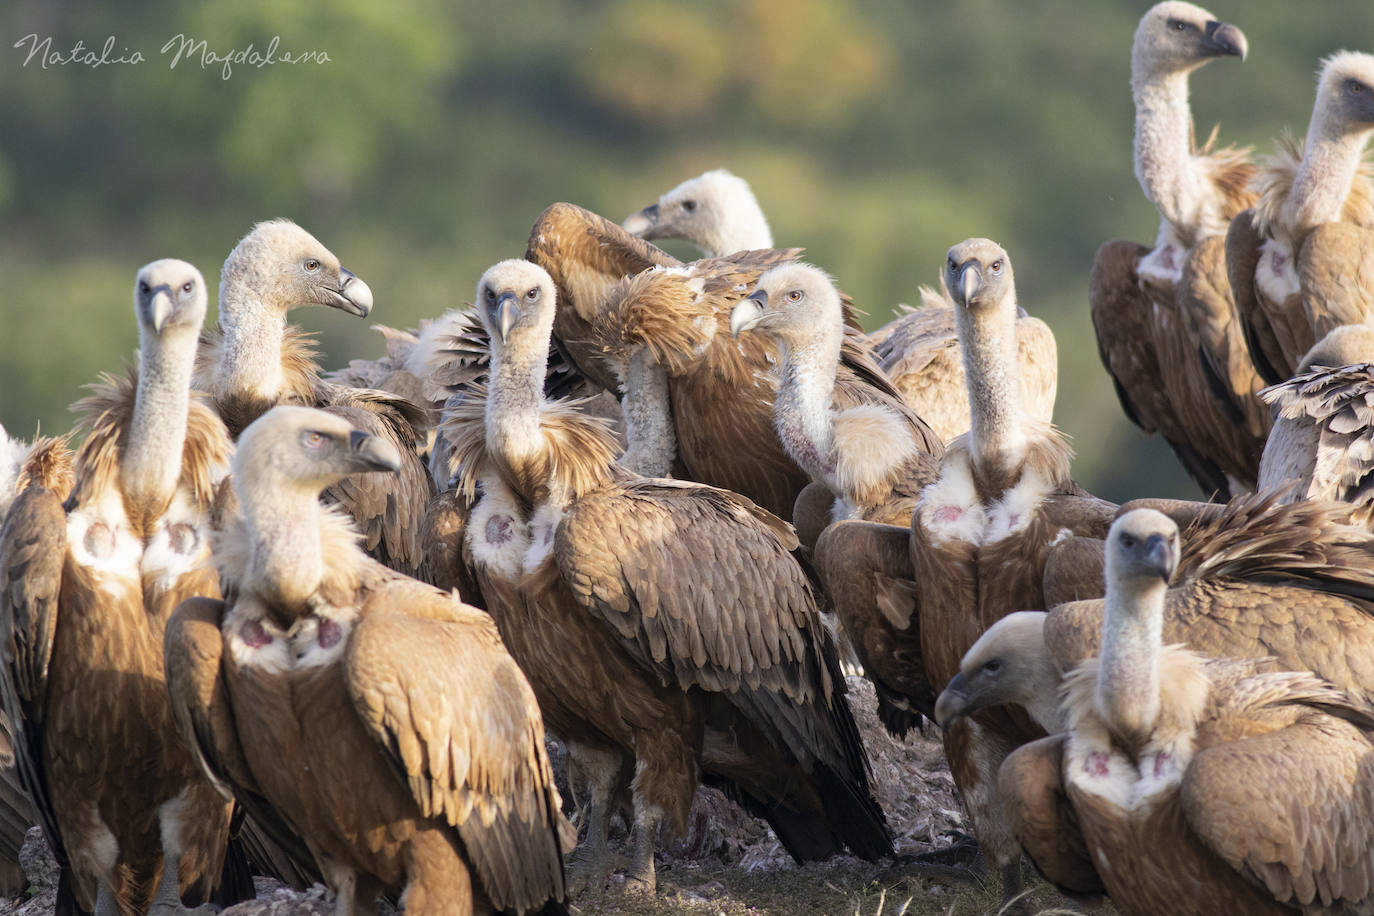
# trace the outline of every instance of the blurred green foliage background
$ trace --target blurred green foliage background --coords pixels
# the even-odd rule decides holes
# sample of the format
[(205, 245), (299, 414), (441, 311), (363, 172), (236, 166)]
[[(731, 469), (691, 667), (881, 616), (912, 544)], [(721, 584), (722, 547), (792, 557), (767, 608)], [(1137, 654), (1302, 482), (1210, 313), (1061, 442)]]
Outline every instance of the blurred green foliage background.
[[(522, 255), (529, 225), (546, 204), (567, 199), (619, 220), (685, 178), (722, 165), (751, 181), (781, 245), (805, 245), (808, 258), (834, 273), (877, 325), (936, 276), (947, 247), (971, 234), (993, 237), (1013, 255), (1022, 305), (1052, 325), (1060, 344), (1059, 424), (1076, 439), (1078, 480), (1107, 498), (1195, 493), (1164, 446), (1126, 423), (1097, 356), (1087, 312), (1087, 278), (1097, 245), (1118, 236), (1152, 242), (1158, 221), (1132, 177), (1129, 45), (1145, 3), (882, 0), (593, 0), (478, 2), (338, 0), (326, 5), (260, 0), (208, 3), (9, 0), (0, 16), (0, 421), (16, 434), (65, 431), (79, 386), (130, 358), (136, 341), (129, 294), (137, 266), (164, 255), (191, 260), (214, 282), (226, 253), (257, 219), (288, 215), (312, 231), (375, 290), (377, 321), (402, 327), (469, 301), (481, 270), (498, 259)], [(1343, 47), (1374, 50), (1374, 2), (1332, 0), (1318, 4), (1269, 2), (1212, 9), (1248, 33), (1250, 60), (1214, 62), (1192, 80), (1199, 135), (1220, 120), (1223, 138), (1268, 153), (1281, 129), (1305, 130), (1319, 58)], [(326, 52), (330, 62), (205, 68), (160, 49), (180, 33), (223, 53), (280, 39), (280, 50)], [(329, 367), (382, 352), (380, 337), (335, 311), (305, 310), (293, 317), (320, 334)], [(78, 39), (97, 50), (114, 35), (111, 57), (144, 55), (138, 65), (25, 64), (32, 33), (65, 56)]]

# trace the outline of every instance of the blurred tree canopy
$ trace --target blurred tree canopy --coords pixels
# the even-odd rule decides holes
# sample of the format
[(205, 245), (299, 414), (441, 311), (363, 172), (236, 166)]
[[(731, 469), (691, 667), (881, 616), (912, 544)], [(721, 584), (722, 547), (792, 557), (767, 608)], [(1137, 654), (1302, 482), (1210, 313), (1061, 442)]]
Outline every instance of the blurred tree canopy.
[[(115, 4), (96, 0), (13, 0), (0, 12), (0, 419), (15, 434), (67, 429), (79, 386), (130, 358), (137, 337), (129, 300), (137, 266), (159, 257), (184, 257), (217, 281), (217, 265), (256, 220), (288, 215), (313, 232), (374, 288), (377, 320), (397, 327), (471, 301), (472, 289), (486, 265), (521, 254), (530, 224), (546, 204), (572, 200), (617, 220), (686, 177), (727, 166), (753, 184), (780, 245), (803, 245), (868, 311), (870, 326), (932, 281), (950, 244), (975, 234), (1004, 243), (1015, 260), (1021, 304), (1053, 326), (1061, 345), (1058, 421), (1076, 439), (1076, 474), (1085, 486), (1113, 498), (1194, 492), (1159, 441), (1145, 439), (1124, 418), (1098, 359), (1087, 314), (1087, 277), (1097, 245), (1120, 236), (1149, 242), (1158, 223), (1132, 177), (1129, 48), (1135, 24), (1149, 4), (1008, 0), (510, 0), (502, 4), (370, 1)], [(1200, 133), (1221, 121), (1223, 141), (1254, 145), (1262, 155), (1284, 127), (1305, 130), (1319, 59), (1356, 38), (1374, 41), (1374, 3), (1237, 5), (1213, 10), (1248, 34), (1251, 58), (1245, 63), (1221, 60), (1194, 75), (1194, 111)], [(320, 309), (292, 315), (319, 334), (329, 367), (382, 352), (366, 325)], [(322, 52), (302, 63), (204, 62), (194, 50), (172, 64), (182, 36), (213, 54), (264, 52), (276, 37), (278, 56)], [(62, 62), (79, 40), (96, 60), (143, 55), (141, 64)]]

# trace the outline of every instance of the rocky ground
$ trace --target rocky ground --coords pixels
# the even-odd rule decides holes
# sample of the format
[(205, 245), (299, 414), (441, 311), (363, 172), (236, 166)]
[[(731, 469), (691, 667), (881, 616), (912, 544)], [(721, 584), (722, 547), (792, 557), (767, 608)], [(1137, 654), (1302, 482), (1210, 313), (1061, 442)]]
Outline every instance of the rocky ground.
[[(686, 837), (664, 843), (659, 866), (659, 893), (650, 898), (627, 895), (617, 881), (603, 891), (585, 893), (569, 907), (574, 914), (621, 914), (625, 916), (747, 916), (811, 914), (818, 916), (912, 916), (996, 913), (999, 888), (987, 887), (970, 875), (891, 864), (877, 865), (842, 856), (820, 864), (796, 866), (764, 823), (749, 816), (717, 791), (700, 789)], [(965, 826), (936, 730), (909, 735), (903, 742), (892, 739), (877, 720), (872, 686), (860, 678), (850, 678), (851, 701), (872, 762), (875, 794), (889, 818), (899, 855), (926, 852), (948, 846)], [(22, 862), (31, 885), (26, 896), (0, 902), (0, 916), (52, 916), (57, 871), (38, 828), (31, 829)], [(333, 906), (322, 886), (301, 893), (260, 878), (258, 899), (226, 909), (223, 916), (332, 916)], [(1062, 900), (1050, 888), (1036, 884), (1020, 912), (1053, 913)], [(382, 916), (395, 912), (383, 906)], [(622, 832), (613, 842), (626, 840)]]

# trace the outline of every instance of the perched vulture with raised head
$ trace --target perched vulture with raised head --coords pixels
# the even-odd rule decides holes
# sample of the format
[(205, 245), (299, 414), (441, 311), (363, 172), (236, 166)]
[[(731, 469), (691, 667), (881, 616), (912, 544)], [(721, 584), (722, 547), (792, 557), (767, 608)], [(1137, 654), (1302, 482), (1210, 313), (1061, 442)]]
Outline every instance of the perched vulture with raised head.
[(683, 182), (662, 195), (657, 202), (631, 214), (620, 224), (629, 233), (645, 240), (682, 239), (694, 243), (708, 259), (742, 251), (774, 248), (773, 238), (767, 220), (747, 181), (724, 169), (715, 169)]
[(338, 258), (305, 230), (286, 219), (260, 223), (238, 243), (223, 265), (219, 295), (220, 322), (203, 334), (194, 380), (197, 389), (207, 391), (233, 437), (273, 405), (290, 404), (330, 409), (372, 433), (388, 437), (402, 454), (403, 467), (397, 476), (345, 478), (325, 492), (325, 500), (342, 505), (363, 528), (367, 552), (385, 564), (413, 576), (424, 573), (419, 527), (434, 489), (421, 453), (431, 419), (425, 406), (384, 390), (348, 387), (322, 380), (309, 336), (285, 320), (289, 309), (318, 304), (361, 317), (370, 313), (373, 299), (367, 284), (340, 265)]
[[(1345, 690), (1309, 670), (1278, 671), (1287, 660), (1208, 658), (1189, 647), (1167, 644), (1169, 584), (1179, 557), (1179, 528), (1161, 513), (1140, 509), (1116, 521), (1107, 542), (1107, 594), (1100, 626), (1100, 654), (1072, 667), (1060, 696), (1066, 732), (1017, 749), (1000, 768), (999, 781), (1014, 832), (1046, 876), (1064, 889), (1083, 894), (1106, 891), (1123, 914), (1292, 913), (1366, 912), (1374, 896), (1374, 705), (1359, 691)], [(1046, 638), (1057, 665), (1069, 669), (1077, 659)]]
[(629, 878), (645, 888), (655, 887), (653, 853), (660, 824), (680, 833), (698, 782), (717, 784), (767, 821), (797, 860), (821, 859), (845, 848), (870, 860), (891, 853), (891, 836), (870, 791), (867, 759), (845, 699), (844, 681), (807, 577), (790, 553), (797, 544), (789, 526), (736, 494), (694, 483), (642, 478), (615, 465), (615, 444), (600, 421), (580, 415), (575, 404), (546, 400), (542, 390), (550, 335), (558, 307), (555, 284), (545, 271), (525, 261), (505, 261), (487, 270), (477, 288), (478, 309), (492, 336), (490, 391), (447, 413), (445, 428), (457, 448), (468, 491), (481, 493), (466, 528), (468, 554), (503, 639), (530, 679), (551, 730), (562, 738), (591, 787), (589, 832), (579, 859), (579, 882), (603, 879), (609, 867), (607, 830), (612, 798), (632, 777), (633, 847)]
[(1304, 353), (1336, 326), (1374, 320), (1374, 184), (1362, 157), (1374, 124), (1374, 56), (1347, 51), (1335, 54), (1323, 61), (1306, 140), (1301, 146), (1289, 136), (1280, 141), (1280, 149), (1255, 181), (1260, 196), (1252, 211), (1238, 215), (1231, 224), (1226, 243), (1227, 270), (1254, 364), (1267, 384), (1279, 384), (1292, 376)]
[(1286, 499), (1322, 498), (1357, 505), (1353, 519), (1368, 526), (1374, 521), (1374, 329), (1365, 324), (1339, 326), (1326, 335), (1304, 356), (1293, 379), (1260, 392), (1275, 413), (1275, 421), (1260, 462), (1259, 492), (1283, 490)]
[(768, 336), (776, 343), (781, 361), (774, 415), (776, 433), (792, 459), (824, 490), (830, 504), (819, 518), (809, 519), (800, 500), (792, 514), (799, 533), (806, 529), (818, 535), (830, 521), (851, 518), (908, 526), (920, 489), (935, 479), (944, 449), (940, 439), (894, 390), (885, 375), (878, 368), (838, 391), (835, 384), (846, 332), (841, 295), (825, 272), (806, 264), (790, 264), (771, 269), (759, 277), (757, 288), (731, 310), (730, 329), (735, 336), (752, 331)]
[[(162, 646), (164, 626), (178, 602), (193, 596), (219, 594), (209, 559), (208, 526), (215, 484), (228, 472), (232, 444), (215, 412), (191, 397), (189, 381), (208, 300), (202, 275), (190, 264), (171, 259), (152, 262), (139, 271), (133, 297), (140, 333), (139, 367), (124, 378), (106, 377), (77, 408), (85, 411), (85, 438), (76, 457), (74, 488), (67, 502), (45, 486), (30, 486), (15, 501), (0, 538), (1, 639), (6, 653), (0, 684), (6, 713), (15, 725), (18, 766), (58, 859), (68, 873), (62, 887), (82, 909), (107, 914), (145, 912), (155, 902), (163, 913), (183, 912), (181, 897), (207, 901), (220, 883), (232, 810), (179, 740), (165, 689)], [(225, 902), (253, 895), (248, 887), (227, 887)]]
[[(909, 310), (870, 334), (874, 355), (904, 399), (923, 417), (945, 443), (969, 430), (971, 423), (962, 356), (959, 344), (954, 307), (947, 294), (923, 286), (920, 290), (922, 306)], [(1022, 407), (1032, 418), (1047, 423), (1052, 421), (1057, 389), (1057, 347), (1053, 333), (1044, 322), (1019, 310), (1015, 329)]]
[[(1016, 309), (1012, 268), (1004, 249), (987, 239), (969, 239), (949, 249), (946, 272), (956, 306), (973, 423), (969, 433), (949, 444), (938, 479), (923, 491), (909, 530), (855, 521), (839, 522), (824, 533), (815, 548), (818, 568), (865, 669), (879, 685), (879, 698), (930, 714), (935, 699), (931, 684), (943, 684), (957, 673), (964, 653), (992, 623), (1011, 611), (1044, 606), (1043, 579), (1047, 559), (1058, 543), (1079, 536), (1103, 538), (1116, 507), (1082, 494), (1069, 477), (1070, 451), (1061, 434), (1020, 411), (1015, 336)], [(1004, 709), (987, 709), (946, 729), (944, 738), (951, 769), (988, 860), (1002, 869), (1006, 899), (1015, 895), (1020, 882), (1018, 848), (1006, 827), (991, 775), (1009, 750), (1041, 733), (1025, 715)], [(883, 717), (890, 728), (907, 724), (891, 711)]]
[(319, 492), (347, 475), (399, 469), (402, 457), (395, 445), (333, 413), (288, 405), (270, 410), (241, 434), (231, 479), (242, 513), (216, 535), (215, 554), (227, 600), (198, 599), (181, 604), (166, 632), (168, 687), (183, 736), (209, 774), (248, 801), (264, 800), (304, 839), (337, 899), (338, 913), (367, 912), (380, 892), (398, 893), (406, 914), (565, 911), (562, 854), (572, 843), (544, 745), (544, 726), (533, 694), (486, 613), (366, 557), (355, 525), (338, 509), (320, 504)]
[(1200, 150), (1195, 144), (1188, 95), (1189, 75), (1218, 56), (1246, 56), (1247, 42), (1240, 30), (1192, 4), (1171, 0), (1152, 7), (1139, 22), (1132, 48), (1131, 81), (1136, 113), (1134, 148), (1135, 173), (1144, 193), (1161, 215), (1159, 233), (1153, 249), (1128, 241), (1109, 241), (1098, 250), (1090, 279), (1090, 306), (1100, 354), (1128, 417), (1145, 432), (1161, 434), (1206, 495), (1253, 489), (1269, 413), (1254, 396), (1262, 385), (1251, 364), (1227, 280), (1223, 236), (1231, 219), (1255, 199), (1247, 187), (1255, 172), (1247, 149), (1215, 148), (1216, 130)]
[[(578, 370), (616, 391), (622, 388), (632, 469), (651, 476), (664, 475), (676, 456), (678, 476), (735, 491), (783, 519), (790, 520), (796, 499), (810, 477), (787, 453), (775, 431), (771, 409), (776, 396), (776, 349), (772, 342), (756, 335), (736, 341), (729, 331), (729, 312), (767, 269), (797, 260), (800, 249), (748, 251), (684, 264), (601, 217), (570, 204), (554, 204), (534, 223), (526, 258), (550, 272), (559, 293), (554, 335)], [(845, 334), (837, 392), (868, 371), (873, 359), (857, 330)], [(655, 434), (647, 447), (636, 436), (645, 430)], [(847, 308), (846, 325), (855, 326)]]

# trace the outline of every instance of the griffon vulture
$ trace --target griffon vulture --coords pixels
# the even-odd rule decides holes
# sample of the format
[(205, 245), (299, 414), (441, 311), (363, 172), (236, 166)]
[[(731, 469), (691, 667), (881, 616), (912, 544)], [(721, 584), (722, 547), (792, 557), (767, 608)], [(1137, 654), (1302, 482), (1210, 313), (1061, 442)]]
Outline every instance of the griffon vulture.
[(396, 891), (407, 914), (528, 912), (564, 898), (562, 854), (570, 839), (544, 745), (544, 726), (533, 694), (486, 615), (445, 593), (392, 571), (361, 552), (357, 528), (340, 510), (319, 504), (319, 492), (347, 475), (400, 468), (402, 458), (395, 445), (333, 413), (288, 405), (266, 413), (241, 434), (231, 480), (242, 511), (215, 540), (215, 559), (229, 600), (200, 599), (181, 604), (166, 633), (168, 686), (182, 732), (209, 773), (243, 797), (264, 799), (305, 840), (338, 899), (337, 913), (368, 912), (377, 894)]
[(29, 486), (45, 486), (64, 501), (69, 494), (73, 481), (73, 455), (69, 446), (69, 436), (53, 437), (37, 435), (30, 444), (8, 434), (0, 425), (0, 525), (4, 521), (14, 500)]
[[(894, 697), (928, 714), (935, 698), (929, 684), (945, 684), (958, 670), (962, 656), (988, 626), (1011, 611), (1044, 606), (1042, 580), (1048, 555), (1057, 543), (1075, 536), (1104, 537), (1115, 507), (1082, 494), (1069, 477), (1070, 450), (1060, 433), (1020, 411), (1015, 338), (1016, 307), (1011, 263), (1002, 247), (985, 239), (969, 239), (949, 249), (946, 280), (955, 300), (973, 423), (970, 432), (949, 445), (937, 481), (924, 489), (909, 530), (854, 521), (839, 522), (824, 533), (815, 548), (819, 571), (864, 666), (890, 702)], [(1024, 714), (991, 708), (945, 731), (945, 746), (953, 774), (988, 860), (1001, 868), (1008, 900), (1019, 886), (1019, 850), (1006, 828), (991, 775), (1007, 752), (1020, 743), (1038, 737), (1040, 731)], [(896, 715), (883, 716), (889, 727), (902, 724)]]
[(1252, 211), (1236, 216), (1227, 237), (1227, 269), (1254, 363), (1267, 384), (1279, 384), (1293, 375), (1301, 356), (1337, 325), (1366, 322), (1374, 317), (1370, 304), (1374, 299), (1374, 187), (1362, 157), (1374, 124), (1374, 55), (1340, 51), (1324, 61), (1319, 75), (1316, 98), (1304, 145), (1285, 136), (1277, 153), (1255, 182), (1261, 196)]
[(1205, 494), (1253, 489), (1269, 413), (1254, 396), (1262, 385), (1250, 362), (1226, 276), (1223, 235), (1231, 218), (1254, 201), (1247, 187), (1255, 172), (1247, 149), (1214, 149), (1216, 130), (1200, 150), (1195, 145), (1187, 91), (1190, 73), (1219, 56), (1246, 55), (1247, 41), (1239, 29), (1186, 2), (1165, 2), (1152, 7), (1139, 22), (1132, 47), (1131, 80), (1136, 113), (1134, 149), (1135, 174), (1146, 196), (1161, 214), (1159, 233), (1153, 249), (1127, 241), (1107, 242), (1097, 252), (1090, 280), (1090, 306), (1101, 357), (1128, 417), (1147, 433), (1160, 432)]
[(766, 219), (747, 181), (724, 169), (715, 169), (686, 181), (661, 196), (658, 201), (627, 217), (621, 225), (628, 233), (643, 239), (685, 239), (697, 246), (708, 259), (748, 250), (774, 248), (773, 238)]
[(403, 454), (402, 472), (386, 478), (345, 478), (325, 492), (325, 500), (342, 504), (362, 527), (367, 551), (384, 563), (412, 575), (422, 572), (423, 557), (419, 537), (420, 524), (434, 488), (419, 452), (430, 421), (424, 406), (385, 391), (344, 387), (321, 379), (309, 336), (286, 322), (287, 310), (304, 305), (322, 305), (365, 317), (372, 307), (372, 293), (365, 283), (340, 265), (338, 259), (309, 233), (288, 220), (259, 223), (232, 251), (223, 265), (219, 295), (220, 324), (204, 333), (194, 379), (196, 387), (207, 392), (233, 436), (273, 405), (290, 404), (328, 408), (373, 433), (387, 436)]
[(789, 553), (797, 544), (789, 526), (733, 493), (693, 483), (639, 477), (615, 465), (615, 445), (601, 422), (580, 415), (575, 405), (543, 398), (545, 363), (556, 310), (556, 286), (545, 271), (525, 261), (504, 261), (486, 271), (477, 288), (478, 309), (491, 334), (491, 388), (484, 399), (472, 398), (444, 420), (460, 455), (466, 490), (482, 494), (466, 527), (468, 552), (502, 637), (530, 679), (547, 721), (588, 777), (592, 793), (589, 833), (579, 857), (579, 880), (600, 880), (609, 868), (606, 832), (611, 798), (632, 776), (633, 848), (629, 879), (651, 890), (655, 885), (653, 852), (660, 823), (681, 832), (698, 781), (721, 785), (771, 824), (784, 845), (798, 860), (820, 859), (846, 848), (868, 859), (891, 853), (891, 836), (869, 788), (867, 760), (848, 706), (833, 643), (822, 625), (808, 578)]
[(60, 864), (69, 869), (69, 889), (82, 909), (105, 915), (146, 912), (154, 902), (162, 913), (182, 912), (181, 895), (206, 901), (220, 882), (232, 807), (202, 774), (176, 732), (164, 682), (162, 642), (165, 623), (180, 600), (219, 592), (206, 541), (214, 485), (227, 473), (232, 444), (215, 412), (190, 397), (192, 366), (208, 300), (202, 276), (192, 265), (168, 258), (140, 269), (133, 296), (140, 333), (139, 367), (126, 378), (106, 377), (77, 408), (85, 410), (85, 439), (77, 454), (74, 489), (66, 503), (44, 486), (30, 486), (16, 500), (0, 538), (3, 643), (7, 661), (0, 679), (5, 709), (16, 729), (15, 750), (20, 770)]
[(1293, 380), (1265, 389), (1260, 395), (1275, 411), (1275, 420), (1260, 463), (1259, 492), (1283, 489), (1289, 499), (1324, 498), (1357, 505), (1353, 519), (1367, 526), (1374, 520), (1374, 365), (1374, 328), (1360, 324), (1338, 326), (1319, 341), (1304, 357)]
[[(1060, 886), (1083, 894), (1106, 890), (1124, 914), (1290, 913), (1366, 912), (1374, 898), (1374, 743), (1374, 706), (1360, 693), (1342, 689), (1308, 670), (1277, 672), (1272, 659), (1210, 659), (1183, 645), (1166, 645), (1169, 586), (1178, 558), (1178, 527), (1160, 513), (1141, 509), (1117, 520), (1107, 541), (1107, 594), (1101, 626), (1100, 656), (1083, 661), (1067, 675), (1061, 696), (1066, 732), (1020, 748), (1005, 761), (998, 777), (1013, 829), (1041, 870)], [(1051, 650), (1062, 667), (1073, 663), (1050, 641)]]
[(830, 497), (826, 514), (807, 523), (801, 503), (794, 507), (794, 521), (800, 531), (807, 528), (818, 534), (832, 519), (855, 518), (907, 526), (921, 488), (935, 479), (943, 446), (941, 440), (889, 385), (879, 370), (873, 371), (874, 385), (852, 384), (837, 392), (835, 384), (845, 333), (842, 297), (827, 274), (810, 265), (792, 264), (774, 268), (759, 276), (757, 288), (731, 311), (730, 328), (735, 336), (754, 330), (774, 339), (781, 358), (774, 418), (778, 437), (790, 455)]
[[(772, 405), (776, 396), (776, 347), (758, 335), (736, 341), (729, 331), (729, 312), (767, 269), (796, 260), (800, 249), (751, 251), (683, 264), (605, 219), (572, 204), (554, 204), (534, 223), (526, 258), (547, 270), (559, 292), (554, 334), (575, 368), (612, 390), (619, 390), (625, 376), (624, 399), (630, 455), (637, 460), (635, 470), (654, 476), (665, 474), (670, 444), (683, 477), (738, 492), (784, 520), (790, 520), (796, 498), (810, 477), (787, 453), (773, 428)], [(836, 390), (869, 371), (872, 359), (858, 332), (846, 333)], [(646, 430), (658, 433), (650, 447), (639, 447), (635, 433)]]

